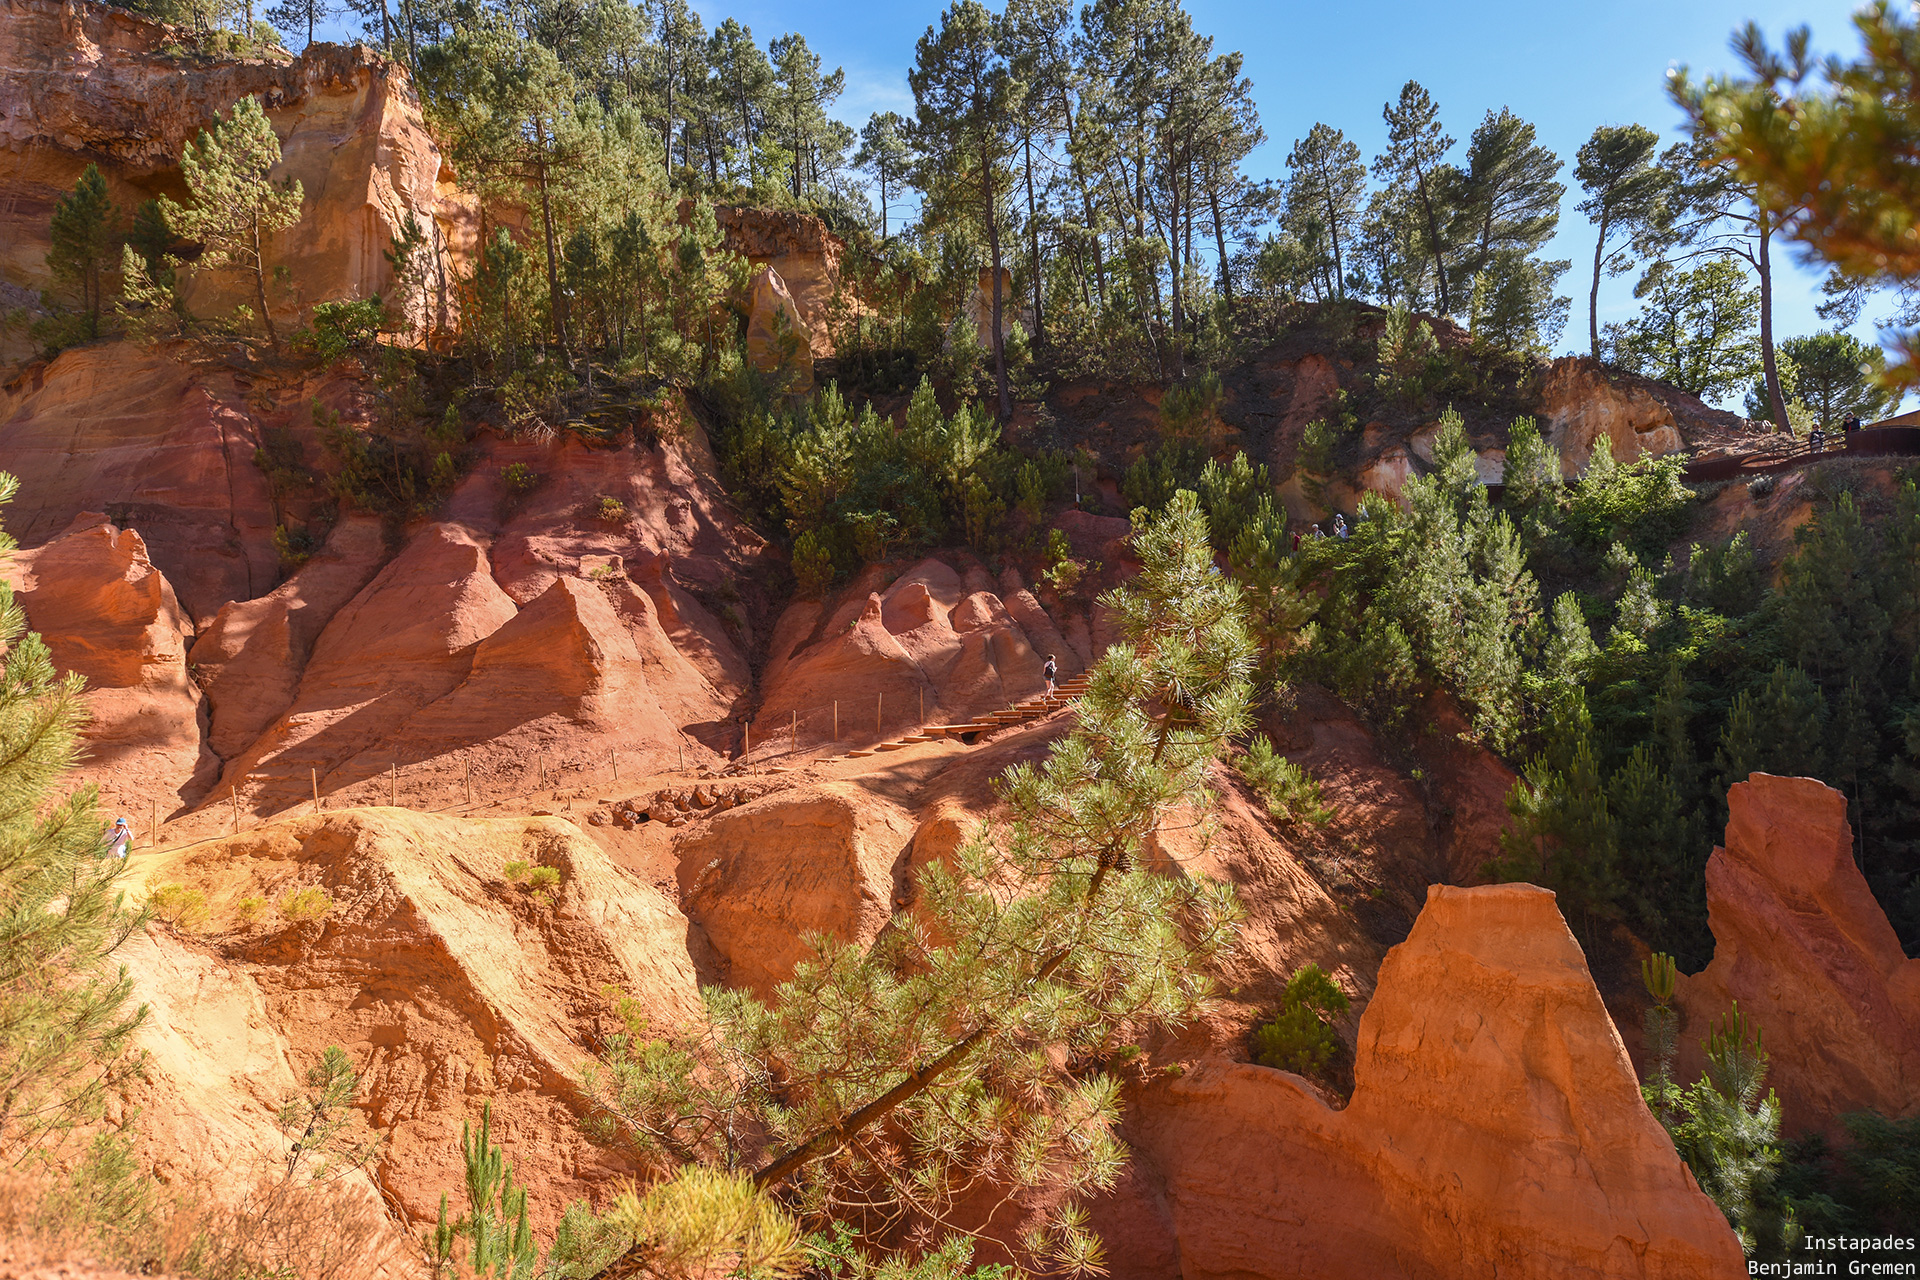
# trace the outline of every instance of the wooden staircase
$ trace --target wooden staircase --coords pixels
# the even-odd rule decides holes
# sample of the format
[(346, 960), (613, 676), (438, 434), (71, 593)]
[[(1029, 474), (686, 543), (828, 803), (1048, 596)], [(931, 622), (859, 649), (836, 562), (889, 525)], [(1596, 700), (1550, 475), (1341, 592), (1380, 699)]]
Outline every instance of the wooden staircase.
[(1088, 681), (1085, 674), (1060, 683), (1052, 695), (1040, 695), (986, 716), (962, 723), (923, 726), (916, 731), (900, 738), (880, 743), (871, 748), (851, 750), (843, 754), (848, 758), (863, 758), (942, 738), (954, 738), (970, 743), (976, 740), (978, 735), (1024, 723), (1049, 715), (1085, 693)]

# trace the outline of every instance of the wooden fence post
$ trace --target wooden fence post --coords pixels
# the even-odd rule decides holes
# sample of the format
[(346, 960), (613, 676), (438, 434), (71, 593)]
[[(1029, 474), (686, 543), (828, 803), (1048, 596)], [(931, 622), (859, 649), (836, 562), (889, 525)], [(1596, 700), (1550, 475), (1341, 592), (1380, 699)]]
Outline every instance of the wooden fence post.
[(310, 779), (312, 788), (314, 811), (317, 816), (321, 811), (321, 801), (317, 783), (317, 767), (311, 767), (310, 772)]
[(157, 815), (157, 802), (150, 799), (149, 848), (157, 847), (158, 822)]
[(237, 786), (230, 789), (230, 803), (232, 827), (233, 834), (237, 834), (239, 830), (239, 813), (237, 799)]
[(797, 709), (791, 712), (790, 732), (791, 742), (791, 748), (794, 752), (798, 752), (797, 731)]
[(617, 756), (617, 751), (610, 749), (609, 754), (613, 777), (616, 783), (619, 779)]
[(876, 694), (876, 733), (881, 732), (882, 720), (882, 713), (884, 694), (881, 692)]
[(838, 739), (838, 705), (837, 700), (834, 700), (832, 706), (832, 733), (833, 741), (837, 743)]
[(397, 762), (390, 762), (390, 803), (391, 807), (397, 807)]
[(473, 805), (473, 797), (471, 779), (471, 760), (463, 758), (464, 776), (466, 803), (470, 809)]

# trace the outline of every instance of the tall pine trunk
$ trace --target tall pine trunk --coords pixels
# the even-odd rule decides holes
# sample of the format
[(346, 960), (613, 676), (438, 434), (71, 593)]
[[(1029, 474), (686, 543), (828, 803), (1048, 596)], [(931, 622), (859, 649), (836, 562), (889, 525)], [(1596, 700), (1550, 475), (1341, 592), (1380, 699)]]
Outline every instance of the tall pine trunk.
[(1597, 361), (1601, 358), (1600, 334), (1597, 319), (1597, 304), (1604, 259), (1604, 248), (1608, 233), (1608, 221), (1603, 211), (1601, 218), (1595, 252), (1589, 303), (1591, 357)]
[(262, 240), (257, 214), (250, 219), (250, 243), (256, 300), (271, 350), (277, 356), (280, 350), (276, 330), (272, 320), (265, 289), (265, 271)]
[(1765, 387), (1769, 404), (1776, 426), (1783, 431), (1791, 430), (1785, 406), (1779, 375), (1773, 335), (1772, 286), (1770, 255), (1770, 241), (1773, 228), (1767, 210), (1757, 207), (1758, 244), (1755, 260), (1760, 286), (1760, 339)]
[(983, 151), (981, 158), (983, 207), (992, 263), (992, 295), (991, 346), (994, 362), (999, 421), (1003, 423), (1011, 419), (1012, 409), (1004, 346), (1004, 301), (1002, 285), (1002, 252), (995, 200), (992, 155)]
[(550, 311), (556, 339), (561, 350), (563, 360), (571, 366), (572, 361), (567, 325), (566, 301), (559, 284), (557, 265), (557, 246), (554, 232), (547, 160), (545, 156), (546, 140), (543, 122), (536, 116), (534, 121), (537, 142), (542, 152), (536, 170), (542, 213), (543, 232), (546, 251), (546, 268), (550, 292)]

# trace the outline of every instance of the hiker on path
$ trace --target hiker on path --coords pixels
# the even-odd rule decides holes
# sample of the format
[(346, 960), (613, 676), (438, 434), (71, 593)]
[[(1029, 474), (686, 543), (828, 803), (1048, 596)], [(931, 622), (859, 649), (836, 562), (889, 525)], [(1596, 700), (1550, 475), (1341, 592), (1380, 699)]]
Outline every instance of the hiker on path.
[(1049, 654), (1043, 668), (1043, 674), (1046, 685), (1046, 696), (1050, 697), (1054, 696), (1056, 687), (1057, 668), (1055, 655)]
[(133, 839), (133, 835), (124, 817), (117, 817), (107, 836), (107, 852), (109, 856), (123, 859), (127, 857)]

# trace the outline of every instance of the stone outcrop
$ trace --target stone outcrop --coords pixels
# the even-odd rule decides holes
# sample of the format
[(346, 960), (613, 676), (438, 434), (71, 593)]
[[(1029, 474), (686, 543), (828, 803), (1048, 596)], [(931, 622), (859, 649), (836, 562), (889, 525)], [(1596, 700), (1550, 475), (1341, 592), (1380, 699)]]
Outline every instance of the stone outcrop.
[[(186, 1172), (196, 1159), (218, 1158), (229, 1172), (243, 1172), (249, 1153), (283, 1152), (272, 1113), (328, 1044), (346, 1049), (362, 1080), (359, 1104), (386, 1140), (372, 1170), (388, 1205), (416, 1225), (434, 1220), (441, 1190), (460, 1185), (459, 1127), (490, 1099), (495, 1132), (532, 1194), (535, 1217), (547, 1233), (569, 1198), (608, 1195), (631, 1170), (584, 1139), (574, 1119), (583, 1110), (576, 1073), (596, 1035), (614, 1029), (603, 989), (615, 983), (664, 1026), (693, 1016), (699, 1007), (684, 918), (660, 893), (622, 873), (573, 825), (556, 819), (463, 820), (383, 808), (333, 812), (135, 860), (143, 879), (185, 885), (204, 894), (211, 915), (205, 935), (143, 937), (121, 953), (154, 1017), (141, 1035), (151, 1058), (139, 1133), (162, 1170)], [(545, 903), (505, 879), (502, 868), (513, 858), (558, 870), (561, 882)], [(332, 904), (318, 919), (290, 920), (278, 906), (294, 888), (322, 889)], [(243, 914), (248, 898), (267, 904)]]
[[(970, 300), (965, 318), (971, 322), (981, 351), (991, 353), (994, 333), (993, 306), (994, 273), (992, 267), (982, 267), (977, 286)], [(1004, 266), (1000, 271), (1001, 309), (1001, 333), (1003, 341), (1010, 340), (1016, 326), (1024, 333), (1030, 333), (1033, 327), (1031, 299), (1015, 291), (1012, 271)]]
[(280, 566), (271, 542), (275, 511), (266, 479), (252, 459), (261, 431), (229, 375), (203, 377), (153, 351), (123, 342), (69, 349), (48, 365), (31, 369), (0, 390), (0, 458), (21, 483), (21, 494), (5, 513), (7, 529), (28, 548), (59, 535), (83, 512), (105, 512), (140, 529), (149, 554), (172, 581), (189, 616), (204, 626), (227, 601), (251, 599), (276, 585)]
[(871, 942), (893, 913), (893, 864), (915, 833), (905, 816), (857, 786), (829, 785), (778, 792), (714, 817), (680, 837), (676, 848), (682, 898), (690, 918), (702, 927), (726, 968), (726, 983), (767, 995), (813, 952), (807, 938), (815, 933), (858, 943)]
[[(1702, 1193), (1641, 1100), (1634, 1070), (1550, 893), (1530, 886), (1502, 885), (1467, 890), (1435, 886), (1410, 938), (1388, 954), (1358, 1030), (1353, 1100), (1337, 1112), (1298, 1076), (1215, 1057), (1143, 1094), (1131, 1139), (1153, 1170), (1180, 1275), (1189, 1280), (1261, 1277), (1342, 1280), (1355, 1276), (1446, 1277), (1735, 1277), (1746, 1273), (1741, 1248), (1717, 1207)], [(1117, 1254), (1119, 1276), (1165, 1273), (1133, 1269)]]
[(829, 317), (839, 285), (840, 261), (845, 245), (818, 217), (801, 212), (716, 205), (714, 212), (724, 235), (723, 246), (744, 256), (754, 268), (770, 268), (781, 280), (802, 323), (803, 339), (815, 359), (834, 355)]
[(139, 532), (118, 528), (96, 513), (79, 517), (67, 533), (34, 550), (17, 553), (0, 566), (25, 612), (28, 626), (45, 640), (56, 670), (83, 675), (90, 719), (84, 731), (90, 778), (101, 785), (106, 803), (133, 811), (127, 816), (143, 822), (151, 808), (167, 814), (205, 795), (217, 773), (217, 762), (205, 746), (205, 704), (200, 690), (189, 677), (187, 654), (192, 629), (166, 577), (153, 565)]
[(755, 272), (748, 285), (747, 359), (755, 370), (774, 379), (777, 385), (796, 394), (812, 387), (812, 360), (810, 332), (783, 278), (769, 265)]
[[(757, 738), (791, 733), (797, 716), (802, 749), (830, 739), (836, 701), (842, 741), (869, 741), (910, 725), (987, 714), (1042, 691), (1044, 659), (1053, 654), (1063, 679), (1083, 669), (1110, 641), (1102, 615), (1096, 634), (1083, 616), (1055, 619), (1016, 577), (1003, 583), (975, 567), (964, 574), (942, 560), (929, 558), (888, 581), (886, 571), (861, 576), (842, 593), (832, 611), (823, 615), (815, 602), (796, 602), (776, 629), (774, 660), (767, 667)], [(1101, 521), (1125, 532), (1125, 521)]]
[(210, 744), (221, 757), (235, 756), (252, 744), (295, 699), (302, 673), (320, 634), (336, 613), (366, 586), (385, 559), (385, 539), (377, 517), (362, 515), (347, 517), (333, 528), (324, 547), (286, 582), (266, 595), (225, 605), (195, 641), (189, 658), (198, 670), (212, 709)]
[(1617, 383), (1589, 357), (1567, 356), (1555, 360), (1542, 386), (1539, 412), (1544, 421), (1546, 443), (1559, 450), (1564, 473), (1570, 478), (1584, 473), (1598, 441), (1607, 440), (1615, 461), (1626, 462), (1678, 452), (1686, 446), (1672, 410), (1645, 388), (1628, 379)]
[(1700, 1045), (1712, 1020), (1725, 1016), (1733, 1000), (1760, 1030), (1771, 1063), (1768, 1083), (1783, 1103), (1783, 1133), (1818, 1127), (1836, 1133), (1845, 1112), (1871, 1108), (1893, 1117), (1920, 1111), (1920, 959), (1909, 959), (1856, 864), (1843, 794), (1813, 779), (1756, 774), (1731, 788), (1725, 845), (1714, 850), (1706, 869), (1709, 921), (1715, 940), (1714, 958), (1702, 973), (1678, 981), (1678, 1002), (1683, 1013), (1678, 1074), (1689, 1081), (1702, 1069)]
[[(282, 144), (283, 159), (274, 177), (300, 180), (306, 193), (301, 222), (272, 238), (269, 261), (288, 270), (285, 292), (273, 304), (290, 319), (315, 302), (391, 293), (392, 269), (383, 254), (411, 217), (426, 237), (433, 265), (427, 299), (418, 300), (415, 319), (423, 325), (450, 305), (440, 187), (442, 163), (404, 70), (365, 46), (312, 45), (299, 57), (186, 62), (165, 52), (182, 34), (165, 25), (92, 0), (0, 0), (0, 278), (27, 302), (50, 284), (44, 264), (51, 209), (90, 163), (98, 165), (123, 212), (162, 189), (178, 196), (182, 147), (244, 95), (260, 98)], [(210, 276), (191, 279), (187, 300), (203, 314), (246, 295), (235, 280)]]

